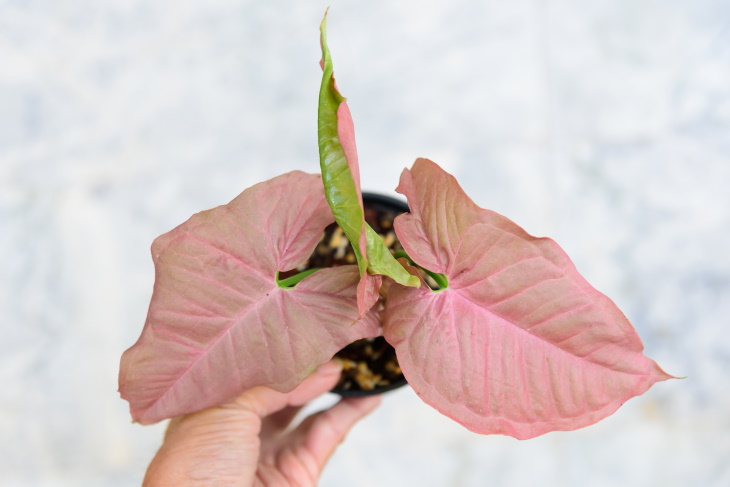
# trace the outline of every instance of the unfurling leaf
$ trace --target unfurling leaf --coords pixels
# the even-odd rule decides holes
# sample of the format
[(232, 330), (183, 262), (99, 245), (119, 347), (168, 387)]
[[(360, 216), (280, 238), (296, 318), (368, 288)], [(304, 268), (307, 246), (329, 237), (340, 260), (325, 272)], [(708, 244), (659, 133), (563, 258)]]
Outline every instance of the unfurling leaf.
[(393, 258), (381, 238), (365, 223), (359, 176), (359, 170), (352, 118), (345, 99), (338, 90), (334, 79), (332, 58), (327, 44), (325, 16), (320, 25), (323, 75), (319, 96), (318, 123), (318, 137), (320, 157), (320, 163), (326, 196), (335, 218), (349, 240), (355, 253), (362, 278), (358, 293), (358, 304), (360, 311), (364, 312), (372, 306), (377, 299), (381, 278), (369, 274), (375, 274), (388, 276), (401, 284), (416, 287), (420, 284), (417, 278), (411, 275)]
[(293, 172), (253, 186), (226, 205), (196, 214), (186, 222), (155, 240), (152, 250), (155, 267), (155, 285), (146, 323), (139, 341), (123, 354), (120, 375), (120, 393), (129, 401), (133, 420), (146, 424), (219, 404), (253, 386), (264, 385), (282, 391), (291, 390), (319, 365), (327, 361), (340, 349), (356, 339), (380, 335), (379, 318), (374, 310), (357, 323), (356, 290), (360, 275), (354, 266), (322, 269), (307, 277), (290, 289), (280, 287), (277, 271), (293, 269), (306, 263), (332, 217), (325, 201), (320, 176)]
[(411, 170), (403, 171), (398, 191), (407, 196), (411, 212), (397, 217), (395, 227), (398, 238), (411, 259), (421, 267), (447, 275), (449, 288), (439, 292), (394, 286), (389, 289), (383, 321), (384, 336), (397, 350), (398, 360), (409, 383), (423, 400), (475, 432), (504, 434), (524, 439), (555, 430), (570, 430), (589, 425), (611, 414), (626, 400), (647, 390), (653, 383), (670, 378), (657, 364), (643, 355), (643, 345), (631, 324), (611, 300), (587, 283), (555, 241), (531, 236), (507, 218), (474, 205), (453, 177), (429, 160), (418, 159)]

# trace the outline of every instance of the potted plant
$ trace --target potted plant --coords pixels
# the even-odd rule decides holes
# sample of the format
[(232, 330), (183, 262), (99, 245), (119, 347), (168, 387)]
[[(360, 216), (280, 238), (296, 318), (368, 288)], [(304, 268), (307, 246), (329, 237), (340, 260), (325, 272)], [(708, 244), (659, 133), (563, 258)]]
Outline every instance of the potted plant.
[[(670, 376), (644, 354), (640, 337), (616, 305), (582, 278), (564, 251), (551, 239), (533, 237), (504, 216), (477, 206), (463, 191), (455, 179), (430, 160), (420, 159), (403, 171), (396, 191), (406, 196), (410, 211), (395, 218), (394, 231), (403, 249), (395, 254), (365, 220), (353, 126), (348, 106), (336, 86), (326, 36), (326, 15), (320, 26), (323, 76), (319, 96), (318, 131), (321, 175), (294, 171), (249, 187), (228, 204), (199, 213), (152, 243), (155, 282), (147, 319), (139, 340), (122, 355), (119, 385), (122, 397), (129, 401), (133, 420), (146, 424), (215, 405), (261, 384), (283, 392), (292, 389), (317, 367), (353, 341), (380, 336), (395, 348), (401, 369), (414, 391), (428, 404), (477, 433), (529, 438), (554, 430), (570, 430), (589, 425), (613, 413), (624, 402)], [(320, 268), (305, 268), (327, 226), (334, 222), (341, 228), (355, 256), (354, 264)]]

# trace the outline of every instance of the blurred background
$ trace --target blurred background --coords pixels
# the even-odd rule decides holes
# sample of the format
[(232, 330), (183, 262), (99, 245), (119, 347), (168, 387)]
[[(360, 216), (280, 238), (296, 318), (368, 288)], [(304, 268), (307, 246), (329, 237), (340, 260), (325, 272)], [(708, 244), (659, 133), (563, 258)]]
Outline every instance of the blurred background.
[[(646, 354), (683, 380), (660, 383), (604, 421), (580, 431), (553, 433), (528, 441), (472, 434), (423, 403), (408, 388), (390, 394), (379, 410), (356, 427), (334, 457), (321, 481), (321, 486), (651, 486), (730, 486), (730, 190), (730, 2), (719, 0), (545, 0), (331, 1), (329, 36), (339, 86), (349, 100), (357, 131), (363, 188), (392, 195), (402, 169), (419, 156), (430, 157), (455, 175), (478, 205), (500, 211), (536, 235), (549, 235), (562, 245), (590, 283), (614, 299), (632, 321), (646, 344)], [(142, 330), (153, 280), (149, 243), (194, 213), (226, 202), (254, 183), (296, 168), (317, 173), (316, 108), (320, 78), (318, 26), (327, 2), (223, 0), (0, 0), (0, 486), (138, 486), (165, 427), (133, 425), (116, 389), (119, 356)]]

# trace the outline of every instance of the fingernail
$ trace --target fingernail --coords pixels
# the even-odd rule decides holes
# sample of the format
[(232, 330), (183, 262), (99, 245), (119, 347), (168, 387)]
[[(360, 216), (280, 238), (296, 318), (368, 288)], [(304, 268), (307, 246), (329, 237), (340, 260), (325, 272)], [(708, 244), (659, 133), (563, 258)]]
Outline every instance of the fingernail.
[(342, 369), (342, 365), (340, 361), (336, 360), (332, 360), (321, 365), (316, 369), (316, 373), (320, 375), (330, 375), (339, 374)]

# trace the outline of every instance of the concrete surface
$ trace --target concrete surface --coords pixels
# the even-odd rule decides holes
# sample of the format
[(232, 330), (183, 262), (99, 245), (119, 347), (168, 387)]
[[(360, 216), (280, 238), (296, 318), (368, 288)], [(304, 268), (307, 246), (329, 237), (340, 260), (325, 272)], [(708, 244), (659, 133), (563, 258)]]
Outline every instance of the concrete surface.
[[(568, 251), (585, 277), (619, 304), (642, 335), (648, 355), (683, 380), (660, 383), (601, 423), (576, 432), (554, 433), (529, 441), (474, 435), (430, 409), (406, 389), (389, 395), (381, 409), (357, 427), (336, 454), (321, 481), (321, 486), (534, 486), (717, 487), (730, 485), (730, 332), (730, 3), (725, 1), (575, 0), (342, 2), (334, 2), (330, 14), (330, 39), (339, 85), (349, 99), (357, 130), (364, 188), (391, 193), (401, 170), (419, 156), (430, 157), (454, 173), (477, 203), (507, 215), (534, 234), (552, 236)], [(179, 1), (0, 0), (0, 378), (0, 486), (137, 486), (164, 428), (133, 425), (115, 387), (119, 356), (141, 332), (153, 280), (149, 243), (194, 212), (226, 202), (253, 183), (296, 168), (317, 172), (316, 97), (319, 81), (318, 24), (327, 3), (241, 0)]]

